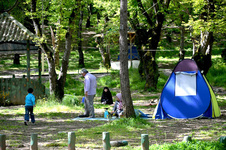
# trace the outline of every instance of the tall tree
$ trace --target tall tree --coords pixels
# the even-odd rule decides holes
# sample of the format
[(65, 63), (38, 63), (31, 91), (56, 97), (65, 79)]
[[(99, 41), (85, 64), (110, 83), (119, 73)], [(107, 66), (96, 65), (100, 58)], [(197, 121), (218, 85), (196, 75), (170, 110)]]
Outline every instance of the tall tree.
[[(56, 98), (60, 99), (61, 101), (64, 95), (64, 89), (68, 67), (71, 49), (72, 41), (72, 36), (74, 32), (75, 21), (77, 16), (76, 17), (75, 12), (77, 12), (76, 7), (70, 7), (74, 5), (78, 5), (75, 2), (71, 1), (69, 2), (63, 1), (61, 7), (71, 8), (71, 11), (67, 12), (64, 12), (65, 17), (69, 16), (68, 17), (67, 19), (62, 20), (61, 26), (64, 23), (66, 23), (67, 30), (66, 31), (64, 35), (65, 35), (65, 47), (64, 54), (62, 59), (62, 63), (59, 75), (57, 75), (56, 70), (55, 62), (54, 51), (50, 46), (49, 44), (45, 42), (44, 35), (44, 34), (41, 29), (39, 12), (37, 10), (38, 0), (31, 0), (31, 10), (30, 12), (33, 23), (36, 33), (36, 35), (41, 38), (38, 41), (39, 45), (44, 53), (46, 54), (46, 56), (48, 64), (49, 80), (50, 84), (50, 94), (55, 94)], [(52, 3), (56, 2), (57, 1), (52, 1)], [(57, 19), (55, 23), (59, 20)], [(50, 20), (54, 18), (54, 17), (51, 18)], [(56, 18), (59, 17), (58, 15)]]
[[(161, 1), (153, 0), (148, 2), (139, 0), (135, 0), (134, 6), (135, 4), (139, 9), (136, 10), (140, 12), (133, 12), (135, 13), (129, 12), (132, 13), (132, 18), (129, 19), (131, 25), (134, 29), (136, 33), (136, 38), (144, 37), (144, 38), (136, 40), (139, 46), (139, 53), (141, 58), (139, 68), (139, 72), (142, 78), (146, 79), (145, 89), (156, 89), (159, 75), (158, 66), (156, 60), (156, 50), (158, 46), (160, 40), (162, 27), (165, 20), (165, 15), (167, 14), (167, 10), (169, 6), (170, 0), (159, 0)], [(147, 24), (146, 29), (140, 26), (139, 20), (135, 18), (138, 17), (138, 13), (142, 15), (145, 19), (145, 21)], [(146, 50), (140, 49), (141, 45), (144, 45), (148, 47), (148, 50)], [(147, 10), (152, 10), (148, 12)]]
[(120, 35), (119, 39), (120, 49), (120, 73), (121, 91), (123, 100), (124, 108), (124, 112), (126, 117), (135, 117), (135, 114), (132, 102), (130, 88), (129, 81), (128, 62), (128, 50), (127, 31), (127, 0), (121, 0), (120, 3)]
[(193, 57), (198, 65), (200, 69), (204, 74), (208, 74), (207, 73), (212, 64), (211, 58), (213, 46), (214, 38), (214, 34), (216, 35), (220, 34), (225, 33), (225, 24), (226, 26), (224, 15), (225, 17), (225, 6), (224, 8), (225, 2), (222, 0), (202, 0), (198, 1), (194, 0), (190, 1), (184, 0), (188, 5), (186, 6), (192, 6), (191, 11), (186, 11), (189, 15), (189, 21), (185, 25), (189, 27), (191, 32), (191, 36), (193, 43)]
[[(201, 71), (206, 75), (208, 71), (212, 64), (211, 57), (213, 42), (214, 38), (213, 37), (213, 30), (212, 32), (210, 28), (208, 30), (207, 28), (208, 25), (206, 23), (210, 21), (208, 20), (213, 20), (214, 16), (214, 0), (210, 0), (206, 1), (203, 2), (205, 2), (204, 6), (203, 4), (201, 5), (203, 9), (204, 10), (198, 11), (200, 12), (199, 16), (199, 20), (204, 23), (202, 24), (207, 27), (202, 29), (201, 28), (200, 37), (200, 44), (197, 48), (195, 52), (193, 57), (195, 60)], [(194, 2), (194, 6), (196, 2)]]
[(85, 67), (84, 58), (82, 47), (82, 25), (84, 12), (83, 11), (84, 6), (83, 5), (85, 4), (80, 4), (83, 2), (79, 1), (78, 0), (79, 4), (78, 2), (79, 17), (80, 16), (79, 18), (77, 32), (77, 44), (79, 56), (79, 67), (81, 67), (81, 68)]

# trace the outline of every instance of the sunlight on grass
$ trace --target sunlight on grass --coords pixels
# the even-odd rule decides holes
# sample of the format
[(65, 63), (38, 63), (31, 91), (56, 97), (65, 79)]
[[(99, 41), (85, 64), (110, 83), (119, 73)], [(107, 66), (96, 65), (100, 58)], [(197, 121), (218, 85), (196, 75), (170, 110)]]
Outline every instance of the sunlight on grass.
[(76, 137), (78, 137), (80, 140), (85, 139), (101, 139), (102, 135), (102, 132), (109, 132), (111, 137), (111, 139), (117, 139), (124, 140), (137, 137), (138, 140), (140, 138), (139, 131), (149, 129), (153, 126), (152, 123), (150, 123), (143, 119), (137, 118), (138, 119), (128, 118), (122, 118), (118, 120), (112, 121), (101, 126), (95, 127), (88, 129), (82, 129), (75, 131)]
[(226, 95), (217, 95), (216, 98), (219, 106), (226, 106)]
[(83, 109), (83, 108), (79, 106), (71, 107), (63, 105), (62, 106), (59, 102), (59, 104), (49, 105), (50, 104), (44, 105), (37, 104), (37, 106), (35, 108), (35, 112), (38, 113), (54, 112), (73, 112), (78, 111)]
[(0, 113), (2, 113), (6, 115), (8, 114), (13, 115), (17, 115), (24, 114), (25, 113), (25, 109), (23, 108), (18, 108), (20, 109), (16, 108), (14, 109), (0, 109)]

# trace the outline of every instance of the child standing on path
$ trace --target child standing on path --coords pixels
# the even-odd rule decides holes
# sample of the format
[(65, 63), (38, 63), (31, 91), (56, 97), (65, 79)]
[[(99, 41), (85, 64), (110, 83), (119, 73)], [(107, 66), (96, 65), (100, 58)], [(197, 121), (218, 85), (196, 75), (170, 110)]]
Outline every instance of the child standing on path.
[(35, 121), (35, 120), (33, 112), (33, 107), (35, 107), (35, 96), (33, 94), (33, 90), (34, 89), (30, 88), (26, 91), (28, 91), (28, 94), (25, 99), (25, 112), (24, 123), (26, 126), (29, 121), (29, 113), (30, 115), (31, 121), (34, 125)]

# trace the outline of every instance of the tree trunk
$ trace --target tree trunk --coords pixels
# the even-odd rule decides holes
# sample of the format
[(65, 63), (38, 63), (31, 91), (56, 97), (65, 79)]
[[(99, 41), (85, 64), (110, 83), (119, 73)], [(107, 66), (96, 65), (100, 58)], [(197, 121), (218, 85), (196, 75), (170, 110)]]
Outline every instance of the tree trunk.
[(82, 29), (83, 16), (83, 12), (81, 7), (80, 12), (80, 17), (78, 27), (78, 32), (77, 30), (78, 34), (78, 45), (79, 59), (79, 67), (81, 68), (85, 67), (84, 61), (84, 57), (82, 49), (82, 33), (81, 35)]
[(211, 32), (207, 32), (203, 33), (200, 34), (202, 34), (201, 38), (201, 42), (202, 40), (200, 47), (199, 45), (198, 51), (196, 51), (193, 57), (202, 73), (205, 75), (208, 73), (209, 69), (212, 65), (211, 57), (213, 41), (213, 33)]
[[(58, 27), (56, 31), (56, 36), (57, 34), (56, 38), (58, 38), (57, 41), (55, 48), (54, 58), (55, 60), (55, 65), (58, 70), (60, 67), (60, 59), (59, 55), (61, 50), (60, 48), (62, 47), (61, 44), (62, 43), (61, 38), (59, 34), (61, 33), (59, 33), (60, 31), (60, 27)], [(61, 22), (59, 19), (58, 23), (60, 24)]]
[(93, 4), (91, 2), (88, 6), (87, 11), (88, 9), (88, 14), (86, 24), (86, 28), (88, 28), (92, 25), (90, 23), (91, 21), (90, 20), (92, 13)]
[[(140, 75), (140, 76), (143, 80), (145, 79), (144, 68), (144, 62), (143, 57), (145, 52), (142, 49), (142, 45), (146, 45), (148, 43), (148, 39), (150, 34), (148, 33), (146, 29), (141, 29), (141, 27), (137, 18), (138, 18), (137, 13), (135, 13), (133, 17), (134, 18), (130, 18), (130, 15), (129, 17), (129, 21), (132, 27), (135, 31), (135, 44), (137, 48), (139, 56), (140, 56), (140, 62), (138, 67), (138, 71)], [(129, 12), (128, 15), (130, 14)]]
[[(150, 90), (157, 89), (158, 78), (159, 76), (158, 66), (155, 59), (156, 51), (149, 51), (144, 54), (144, 67), (146, 78), (145, 90), (146, 90), (150, 88), (152, 89)], [(161, 31), (164, 20), (165, 17), (163, 13), (159, 12), (159, 7), (156, 0), (152, 1), (157, 4), (154, 7), (156, 14), (156, 18), (157, 24), (156, 22), (156, 27), (152, 29), (152, 37), (149, 44), (150, 45), (149, 48), (151, 50), (156, 50), (158, 46), (159, 40), (160, 42)]]
[[(164, 13), (159, 10), (159, 4), (161, 4), (162, 8), (163, 9), (167, 9), (169, 6), (170, 0), (162, 1), (158, 2), (155, 0), (153, 0), (153, 7), (155, 15), (151, 13), (149, 15), (143, 6), (142, 2), (141, 0), (137, 0), (137, 2), (141, 12), (145, 17), (147, 21), (147, 22), (151, 27), (150, 29), (146, 31), (146, 34), (142, 33), (148, 36), (147, 38), (140, 39), (141, 41), (140, 43), (146, 44), (148, 41), (148, 39), (150, 39), (149, 44), (149, 49), (152, 50), (156, 50), (158, 46), (159, 40), (160, 42), (161, 31), (163, 23), (165, 17)], [(141, 59), (140, 61), (139, 72), (141, 76), (145, 78), (146, 82), (145, 86), (145, 90), (150, 89), (156, 89), (159, 75), (158, 66), (156, 62), (155, 57), (156, 52), (154, 51), (140, 51), (139, 54)], [(135, 28), (136, 31), (136, 35), (139, 35), (138, 28)], [(137, 36), (137, 38), (141, 38), (139, 37)], [(139, 21), (138, 23), (135, 24), (139, 24)], [(154, 19), (151, 18), (156, 18)]]
[(140, 57), (140, 63), (138, 67), (138, 70), (141, 78), (145, 80), (145, 76), (144, 69), (145, 66), (144, 57), (143, 57), (145, 53), (146, 52), (142, 50), (142, 45), (147, 43), (148, 39), (148, 35), (147, 37), (148, 34), (146, 30), (142, 29), (138, 29), (137, 31), (136, 29), (136, 35), (135, 42), (137, 46), (138, 53)]
[(124, 114), (127, 118), (130, 117), (135, 117), (135, 114), (133, 105), (131, 97), (130, 87), (129, 82), (128, 61), (128, 52), (127, 33), (127, 0), (121, 0), (120, 3), (120, 36), (119, 40), (120, 48), (120, 72), (121, 90), (124, 108)]
[[(55, 63), (54, 59), (53, 52), (46, 44), (47, 43), (39, 43), (39, 45), (44, 53), (46, 54), (48, 65), (49, 79), (50, 85), (49, 89), (50, 87), (50, 94), (55, 94), (57, 81), (57, 75), (55, 69)], [(36, 32), (36, 35), (40, 37), (42, 36), (41, 30), (38, 18), (34, 17), (32, 17), (33, 24)], [(31, 13), (36, 13), (36, 5), (37, 1), (36, 0), (32, 0), (31, 9)]]
[(145, 90), (149, 89), (152, 90), (152, 91), (157, 89), (157, 83), (159, 75), (158, 66), (154, 58), (156, 58), (154, 57), (152, 52), (146, 52), (144, 58), (144, 71), (146, 72), (144, 72), (146, 76), (144, 77), (146, 77)]
[[(205, 31), (203, 31), (201, 32), (200, 45), (197, 52), (194, 54), (194, 58), (199, 68), (203, 73), (205, 75), (207, 74), (212, 64), (211, 58), (212, 52), (212, 47), (214, 39), (213, 34), (213, 32)], [(214, 17), (214, 2), (213, 0), (209, 0), (206, 6), (207, 9), (201, 15), (201, 19), (204, 21), (209, 21), (206, 19), (210, 18), (213, 19)]]
[(179, 59), (179, 60), (183, 60), (185, 55), (184, 44), (184, 39), (185, 29), (183, 25), (181, 28), (181, 33), (180, 46)]
[(64, 90), (66, 79), (67, 73), (69, 62), (69, 60), (71, 52), (72, 39), (72, 35), (74, 31), (72, 27), (73, 26), (75, 25), (75, 17), (76, 19), (75, 12), (77, 10), (73, 10), (70, 16), (69, 22), (68, 31), (66, 34), (65, 39), (66, 42), (65, 49), (66, 47), (62, 61), (61, 70), (57, 83), (57, 87), (56, 89), (55, 96), (60, 100), (62, 100), (64, 96)]
[(103, 36), (99, 36), (97, 37), (96, 37), (95, 41), (97, 44), (98, 49), (99, 47), (99, 51), (100, 53), (102, 58), (103, 64), (107, 70), (108, 69), (110, 68), (110, 56), (109, 51), (106, 50), (106, 52), (103, 45), (104, 37)]
[(19, 54), (15, 54), (14, 56), (14, 60), (13, 64), (18, 65), (20, 64), (20, 55)]
[(224, 48), (224, 50), (222, 52), (221, 56), (224, 62), (226, 62), (226, 48)]

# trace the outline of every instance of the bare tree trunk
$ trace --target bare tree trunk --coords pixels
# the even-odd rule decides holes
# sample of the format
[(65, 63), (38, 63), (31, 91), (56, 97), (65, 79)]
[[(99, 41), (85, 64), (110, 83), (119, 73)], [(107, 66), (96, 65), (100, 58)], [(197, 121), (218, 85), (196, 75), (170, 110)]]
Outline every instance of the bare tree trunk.
[[(213, 32), (207, 31), (203, 31), (201, 32), (200, 45), (198, 49), (194, 55), (194, 58), (198, 66), (205, 76), (207, 74), (212, 64), (211, 58), (212, 52), (212, 47), (214, 39), (213, 34)], [(207, 21), (208, 21), (208, 18), (213, 18), (215, 14), (214, 13), (214, 0), (209, 0), (206, 6), (206, 8), (205, 12), (202, 13), (201, 16), (200, 16), (202, 20)]]
[(203, 73), (205, 75), (207, 74), (209, 69), (212, 65), (211, 57), (213, 41), (213, 33), (211, 32), (206, 32), (204, 33), (200, 33), (202, 34), (201, 39), (201, 44), (198, 49), (195, 53), (193, 57), (197, 64), (199, 68)]
[[(59, 34), (61, 33), (59, 33), (60, 31), (60, 27), (58, 27), (56, 31), (56, 34), (59, 36), (55, 36), (58, 38), (56, 40), (55, 53), (54, 57), (55, 61), (56, 68), (59, 69), (60, 67), (60, 62), (59, 59), (60, 61), (59, 54), (61, 50), (60, 48), (63, 47), (61, 45), (62, 41), (61, 43), (61, 38)], [(58, 22), (60, 25), (61, 21), (61, 20), (59, 20)]]
[(79, 10), (80, 10), (80, 15), (78, 27), (78, 32), (77, 30), (78, 34), (78, 40), (77, 38), (78, 42), (78, 46), (79, 58), (79, 67), (83, 68), (85, 66), (84, 61), (84, 57), (82, 47), (82, 33), (81, 35), (82, 29), (83, 16), (83, 12), (81, 7)]
[[(132, 27), (135, 31), (136, 34), (135, 39), (135, 44), (137, 47), (138, 53), (140, 57), (140, 62), (138, 67), (138, 71), (140, 75), (140, 76), (143, 80), (145, 79), (144, 68), (144, 62), (143, 57), (145, 53), (146, 52), (142, 50), (142, 46), (147, 44), (148, 43), (148, 39), (150, 34), (146, 29), (142, 29), (137, 18), (137, 13), (135, 13), (135, 14), (131, 19), (129, 16), (129, 21)], [(129, 12), (128, 15), (130, 14)]]
[(14, 57), (14, 59), (13, 64), (18, 65), (20, 64), (20, 55), (19, 54), (15, 54)]
[(110, 55), (108, 49), (107, 51), (107, 46), (106, 48), (106, 52), (103, 45), (103, 40), (104, 42), (103, 38), (104, 40), (104, 36), (98, 36), (97, 38), (96, 36), (95, 42), (99, 45), (97, 45), (99, 49), (99, 51), (101, 55), (103, 62), (103, 63), (107, 70), (108, 69), (110, 68)]
[(133, 105), (131, 97), (130, 87), (129, 82), (128, 61), (128, 52), (127, 33), (127, 0), (121, 0), (120, 3), (120, 36), (119, 40), (120, 48), (120, 72), (121, 90), (123, 100), (124, 110), (124, 114), (127, 118), (130, 117), (135, 117), (135, 114)]
[[(144, 69), (146, 77), (146, 80), (145, 89), (146, 91), (149, 87), (152, 90), (157, 88), (158, 79), (159, 75), (158, 66), (155, 59), (156, 51), (149, 51), (151, 52), (146, 52), (144, 56)], [(157, 1), (155, 0), (152, 1), (155, 3), (154, 8), (156, 15), (156, 28), (155, 26), (152, 30), (152, 37), (149, 44), (149, 49), (153, 50), (157, 49), (159, 41), (160, 41), (161, 32), (163, 23), (165, 18), (165, 15), (161, 12), (159, 10), (159, 6)], [(167, 3), (166, 8), (168, 8), (169, 2), (168, 0)]]
[(6, 12), (9, 13), (15, 8), (19, 5), (20, 1), (21, 0), (16, 0), (13, 6), (10, 8), (6, 10), (0, 10), (0, 13)]
[(90, 22), (92, 21), (90, 21), (92, 13), (93, 4), (91, 2), (88, 6), (87, 11), (88, 9), (88, 14), (86, 24), (86, 28), (89, 28), (91, 26)]
[(182, 60), (183, 60), (185, 55), (184, 44), (184, 39), (185, 29), (183, 25), (180, 29), (181, 29), (181, 33), (180, 46), (179, 59)]

